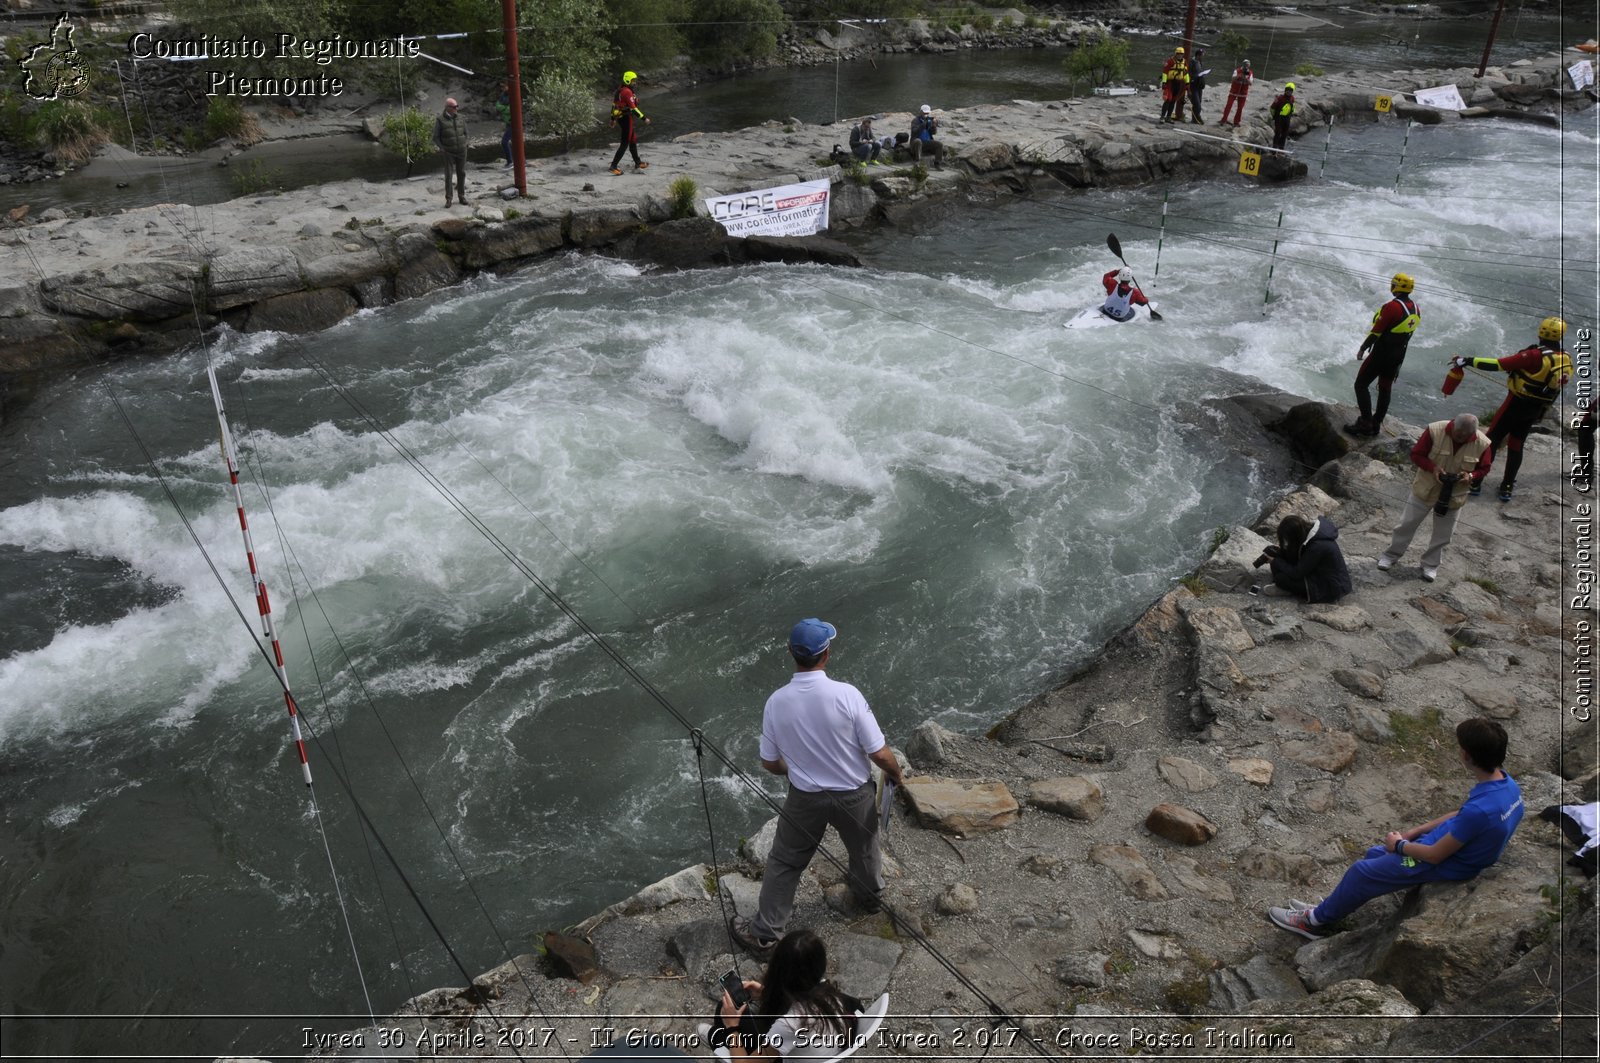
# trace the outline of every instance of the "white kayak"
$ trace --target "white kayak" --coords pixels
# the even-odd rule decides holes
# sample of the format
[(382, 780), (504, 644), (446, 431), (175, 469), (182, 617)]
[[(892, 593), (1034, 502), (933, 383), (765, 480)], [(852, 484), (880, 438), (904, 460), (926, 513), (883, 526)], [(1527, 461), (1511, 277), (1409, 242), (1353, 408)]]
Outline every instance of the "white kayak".
[(1094, 306), (1087, 308), (1065, 322), (1063, 328), (1074, 329), (1095, 328), (1123, 324), (1147, 323), (1151, 320), (1148, 306), (1133, 304), (1134, 315), (1125, 321), (1119, 321), (1103, 313), (1098, 303)]

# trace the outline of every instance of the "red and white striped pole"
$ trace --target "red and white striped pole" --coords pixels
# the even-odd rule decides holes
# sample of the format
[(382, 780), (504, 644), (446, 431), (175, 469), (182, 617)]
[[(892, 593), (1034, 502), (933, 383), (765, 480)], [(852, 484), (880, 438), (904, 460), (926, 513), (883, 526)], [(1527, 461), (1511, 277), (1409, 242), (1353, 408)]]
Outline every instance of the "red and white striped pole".
[(258, 570), (252, 538), (245, 511), (239, 479), (239, 464), (225, 413), (225, 407), (213, 368), (208, 365), (207, 371), (217, 416), (222, 454), (229, 473), (248, 564), (262, 625), (263, 636), (270, 640), (276, 672), (283, 690), (285, 703), (289, 715), (292, 735), (306, 785), (311, 786), (312, 780), (305, 743), (302, 736), (296, 702), (292, 694), (270, 604), (267, 587)]

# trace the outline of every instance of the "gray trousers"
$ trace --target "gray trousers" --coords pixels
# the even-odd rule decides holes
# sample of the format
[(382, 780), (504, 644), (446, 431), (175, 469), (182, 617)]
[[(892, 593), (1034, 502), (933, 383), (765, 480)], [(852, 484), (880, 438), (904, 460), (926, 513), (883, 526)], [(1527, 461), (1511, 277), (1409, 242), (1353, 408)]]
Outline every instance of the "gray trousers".
[(445, 151), (445, 192), (447, 203), (451, 200), (451, 179), (453, 174), (455, 180), (456, 196), (461, 202), (466, 203), (465, 190), (466, 154), (455, 155)]
[[(1382, 555), (1395, 563), (1404, 555), (1421, 523), (1432, 511), (1433, 507), (1424, 503), (1413, 494), (1408, 492), (1406, 504), (1399, 523), (1393, 534), (1391, 543)], [(1457, 507), (1444, 516), (1433, 515), (1432, 536), (1421, 558), (1422, 567), (1437, 568), (1441, 561), (1445, 548), (1451, 540), (1454, 527), (1461, 510)]]
[[(819, 845), (827, 826), (832, 825), (838, 832), (848, 852), (849, 886), (858, 900), (874, 899), (883, 886), (878, 816), (873, 785), (870, 781), (853, 791), (825, 791), (810, 793), (790, 787), (765, 869), (756, 918), (751, 927), (760, 939), (781, 938), (793, 909), (794, 899), (801, 877)], [(863, 894), (864, 887), (872, 891), (870, 895)]]

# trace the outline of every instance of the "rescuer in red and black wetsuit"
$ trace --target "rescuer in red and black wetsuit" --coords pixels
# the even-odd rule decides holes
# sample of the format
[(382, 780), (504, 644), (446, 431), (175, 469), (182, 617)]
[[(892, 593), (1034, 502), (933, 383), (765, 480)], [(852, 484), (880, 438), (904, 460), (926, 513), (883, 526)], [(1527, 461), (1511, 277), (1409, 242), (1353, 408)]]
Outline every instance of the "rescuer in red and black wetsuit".
[[(1572, 374), (1572, 361), (1560, 344), (1567, 326), (1561, 318), (1548, 317), (1539, 324), (1537, 343), (1505, 358), (1455, 358), (1452, 363), (1458, 367), (1507, 372), (1508, 395), (1496, 413), (1488, 433), (1491, 448), (1498, 447), (1502, 440), (1506, 441), (1506, 454), (1499, 500), (1508, 503), (1512, 498), (1516, 476), (1522, 462), (1522, 445), (1529, 431), (1551, 406)], [(1482, 487), (1475, 485), (1472, 493), (1477, 494)]]
[(620, 128), (620, 142), (609, 169), (610, 175), (621, 175), (619, 165), (625, 153), (631, 153), (636, 171), (648, 168), (649, 164), (641, 160), (637, 146), (637, 120), (649, 121), (639, 108), (639, 102), (632, 88), (637, 76), (634, 71), (626, 71), (622, 77), (622, 84), (615, 92), (611, 114), (612, 124)]
[[(1375, 312), (1371, 330), (1358, 349), (1357, 360), (1365, 359), (1356, 378), (1354, 388), (1360, 416), (1356, 422), (1345, 426), (1346, 433), (1358, 436), (1377, 436), (1390, 403), (1392, 384), (1398, 376), (1410, 340), (1420, 320), (1420, 312), (1411, 297), (1414, 287), (1414, 280), (1406, 273), (1396, 273), (1391, 280), (1391, 298)], [(1370, 386), (1375, 378), (1378, 384), (1378, 398), (1376, 412), (1371, 405)]]

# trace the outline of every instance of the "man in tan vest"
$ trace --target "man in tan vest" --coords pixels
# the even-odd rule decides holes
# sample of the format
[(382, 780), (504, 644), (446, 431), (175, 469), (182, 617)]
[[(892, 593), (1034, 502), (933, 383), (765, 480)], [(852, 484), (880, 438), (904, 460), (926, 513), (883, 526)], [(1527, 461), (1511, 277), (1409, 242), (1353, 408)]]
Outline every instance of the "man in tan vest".
[(1493, 456), (1488, 437), (1480, 430), (1477, 416), (1463, 413), (1451, 420), (1429, 423), (1410, 452), (1411, 461), (1420, 468), (1390, 544), (1377, 561), (1379, 570), (1388, 570), (1403, 556), (1423, 519), (1433, 511), (1432, 537), (1421, 558), (1423, 580), (1434, 582), (1445, 548), (1451, 539), (1459, 511), (1469, 498), (1469, 491), (1489, 473)]

